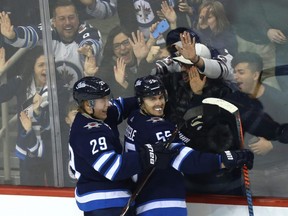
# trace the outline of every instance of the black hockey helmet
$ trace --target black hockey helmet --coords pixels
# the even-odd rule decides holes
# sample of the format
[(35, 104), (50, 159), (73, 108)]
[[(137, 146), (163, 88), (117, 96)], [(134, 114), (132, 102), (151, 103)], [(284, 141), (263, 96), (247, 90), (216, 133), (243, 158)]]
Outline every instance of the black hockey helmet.
[(110, 89), (108, 85), (104, 81), (99, 78), (95, 77), (83, 77), (74, 84), (73, 89), (73, 97), (75, 101), (79, 104), (84, 101), (87, 100), (92, 100), (102, 98), (110, 94)]
[(148, 76), (137, 78), (134, 85), (135, 95), (136, 96), (140, 106), (141, 106), (144, 97), (154, 96), (157, 95), (164, 94), (164, 96), (166, 100), (168, 99), (167, 94), (167, 92), (163, 83), (157, 76), (149, 75)]

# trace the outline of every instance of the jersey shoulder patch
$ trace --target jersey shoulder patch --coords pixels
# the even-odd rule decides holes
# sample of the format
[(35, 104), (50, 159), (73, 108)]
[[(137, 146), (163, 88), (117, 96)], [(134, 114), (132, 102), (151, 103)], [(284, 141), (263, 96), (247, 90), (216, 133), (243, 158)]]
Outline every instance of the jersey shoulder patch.
[(153, 123), (160, 122), (164, 121), (164, 119), (160, 117), (151, 117), (151, 118), (146, 121), (148, 122), (152, 122)]
[(98, 122), (91, 122), (87, 123), (84, 127), (85, 128), (89, 129), (87, 130), (94, 128), (100, 128), (100, 127), (102, 124)]

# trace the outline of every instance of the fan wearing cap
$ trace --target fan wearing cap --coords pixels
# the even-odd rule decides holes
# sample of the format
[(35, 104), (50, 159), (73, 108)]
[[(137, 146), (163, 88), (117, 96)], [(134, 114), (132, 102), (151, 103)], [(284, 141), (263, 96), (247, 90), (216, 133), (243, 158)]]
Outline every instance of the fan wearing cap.
[[(192, 90), (194, 94), (201, 95), (203, 91), (203, 89), (206, 83), (206, 76), (201, 73), (199, 69), (194, 65), (198, 63), (197, 62), (193, 63), (193, 62), (185, 58), (181, 55), (181, 56), (174, 57), (173, 60), (177, 61), (181, 67), (182, 74), (183, 78), (184, 81), (188, 83), (189, 82), (191, 89)], [(204, 58), (211, 59), (211, 54), (209, 48), (204, 45), (200, 43), (196, 43), (195, 46), (197, 56), (198, 62), (200, 61), (200, 56)], [(175, 43), (176, 47), (179, 43), (179, 46), (182, 46), (181, 42), (179, 42)]]
[[(182, 56), (173, 57), (174, 61), (178, 62), (181, 67), (181, 71), (182, 79), (178, 79), (177, 86), (176, 90), (171, 93), (171, 90), (169, 93), (171, 100), (175, 103), (169, 103), (171, 112), (169, 113), (172, 121), (181, 121), (181, 118), (187, 110), (193, 107), (200, 106), (203, 99), (209, 97), (213, 97), (222, 98), (233, 91), (229, 84), (225, 80), (221, 78), (210, 78), (203, 73), (201, 71), (196, 65), (197, 63), (190, 60), (181, 55)], [(211, 53), (209, 48), (203, 44), (199, 43), (195, 43), (194, 39), (195, 51), (198, 61), (203, 58), (204, 59), (211, 60)], [(182, 47), (182, 42), (176, 42), (176, 47), (178, 43)]]
[[(119, 216), (131, 195), (132, 182), (128, 179), (132, 176), (152, 167), (157, 166), (160, 152), (150, 144), (143, 145), (139, 152), (135, 152), (123, 153), (119, 138), (117, 126), (122, 120), (126, 118), (131, 111), (139, 107), (136, 98), (121, 98), (111, 101), (109, 100), (110, 88), (104, 81), (96, 77), (84, 77), (75, 83), (73, 89), (73, 96), (78, 105), (78, 111), (72, 124), (69, 137), (70, 167), (71, 171), (77, 180), (75, 195), (76, 202), (80, 210), (84, 211), (84, 216), (97, 215)], [(133, 215), (131, 211), (127, 216)]]
[[(169, 96), (169, 101), (167, 104), (167, 111), (166, 115), (172, 122), (176, 123), (181, 120), (185, 112), (193, 106), (200, 105), (203, 98), (208, 97), (221, 97), (226, 93), (226, 89), (229, 93), (231, 91), (230, 87), (234, 87), (233, 83), (229, 81), (233, 75), (233, 70), (228, 67), (230, 65), (228, 57), (222, 56), (220, 60), (217, 50), (209, 48), (203, 44), (200, 43), (200, 39), (195, 31), (184, 27), (180, 27), (168, 32), (166, 39), (166, 48), (169, 53), (169, 56), (163, 59), (155, 61), (155, 64), (145, 65), (140, 65), (139, 70), (147, 71), (151, 70), (150, 74), (159, 76), (164, 84)], [(184, 57), (179, 60), (186, 58), (188, 60), (183, 63), (174, 59), (176, 57), (180, 57), (181, 54)], [(189, 73), (186, 73), (191, 70), (189, 79)], [(216, 83), (211, 86), (209, 83)], [(187, 67), (182, 67), (179, 65), (185, 66)]]
[(232, 82), (234, 82), (233, 70), (231, 66), (231, 62), (233, 58), (226, 49), (226, 55), (219, 55), (218, 51), (212, 47), (206, 47), (210, 50), (210, 55), (205, 55), (204, 50), (201, 51), (197, 53), (197, 43), (201, 43), (197, 35), (197, 38), (188, 31), (183, 31), (185, 32), (179, 33), (179, 40), (172, 44), (181, 56), (189, 61), (189, 63), (194, 65), (198, 68), (200, 73), (204, 74), (208, 77), (214, 79), (218, 79), (220, 78)]

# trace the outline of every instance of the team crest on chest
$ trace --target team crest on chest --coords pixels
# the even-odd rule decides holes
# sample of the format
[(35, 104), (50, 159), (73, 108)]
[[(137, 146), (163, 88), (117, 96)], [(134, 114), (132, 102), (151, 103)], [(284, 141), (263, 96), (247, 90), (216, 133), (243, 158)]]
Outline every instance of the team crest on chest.
[(148, 121), (147, 119), (148, 123), (150, 120), (152, 123), (161, 122), (159, 121), (164, 121), (164, 119), (160, 117), (151, 117)]
[(83, 127), (88, 129), (95, 128), (99, 128), (101, 125), (101, 123), (95, 122), (91, 122), (89, 123)]

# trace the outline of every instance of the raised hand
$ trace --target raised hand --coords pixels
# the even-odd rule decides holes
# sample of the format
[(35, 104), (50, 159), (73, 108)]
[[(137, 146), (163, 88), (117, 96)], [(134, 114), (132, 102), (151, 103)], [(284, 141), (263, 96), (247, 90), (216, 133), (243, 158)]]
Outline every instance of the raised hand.
[(128, 87), (128, 83), (125, 79), (126, 74), (125, 70), (126, 66), (125, 60), (124, 62), (123, 58), (117, 58), (116, 63), (116, 65), (114, 67), (114, 75), (115, 79), (120, 85), (126, 89)]
[(203, 77), (203, 79), (201, 79), (200, 75), (197, 68), (192, 66), (193, 67), (190, 67), (188, 72), (189, 80), (190, 87), (193, 93), (199, 95), (201, 95), (203, 91), (203, 89), (206, 83), (206, 76)]
[(13, 28), (15, 27), (11, 24), (11, 21), (9, 17), (8, 13), (7, 13), (3, 11), (0, 14), (0, 20), (1, 30), (1, 34), (5, 37), (10, 40), (13, 40), (16, 36), (16, 34)]
[(85, 76), (95, 76), (95, 75), (97, 72), (99, 68), (97, 66), (96, 60), (94, 56), (93, 55), (89, 57), (87, 56), (86, 56), (84, 64), (84, 72)]
[(78, 47), (78, 52), (83, 55), (89, 57), (93, 56), (93, 51), (92, 51), (93, 49), (90, 45), (86, 44), (84, 45), (79, 48)]
[(85, 56), (84, 68), (84, 72), (85, 76), (93, 76), (97, 73), (98, 69), (95, 56), (93, 54), (93, 48), (89, 45), (86, 44), (79, 48), (78, 47), (78, 52), (81, 54)]
[(193, 15), (193, 8), (189, 6), (186, 0), (180, 0), (178, 6), (180, 12), (186, 13), (191, 16)]
[(137, 59), (138, 64), (142, 59), (146, 57), (149, 51), (149, 48), (146, 43), (144, 38), (144, 34), (141, 31), (137, 30), (136, 35), (133, 31), (132, 34), (132, 38), (133, 39), (129, 38), (129, 41), (133, 49), (134, 54)]
[(183, 57), (193, 62), (196, 62), (198, 58), (196, 54), (195, 42), (195, 38), (191, 38), (189, 32), (184, 31), (184, 32), (180, 34), (181, 44), (182, 42), (182, 48), (178, 46), (176, 46), (176, 48)]
[(165, 19), (167, 19), (170, 24), (170, 28), (173, 29), (174, 29), (178, 26), (176, 24), (177, 22), (177, 15), (173, 7), (168, 5), (169, 4), (165, 1), (162, 1), (161, 6), (161, 12), (163, 15)]

